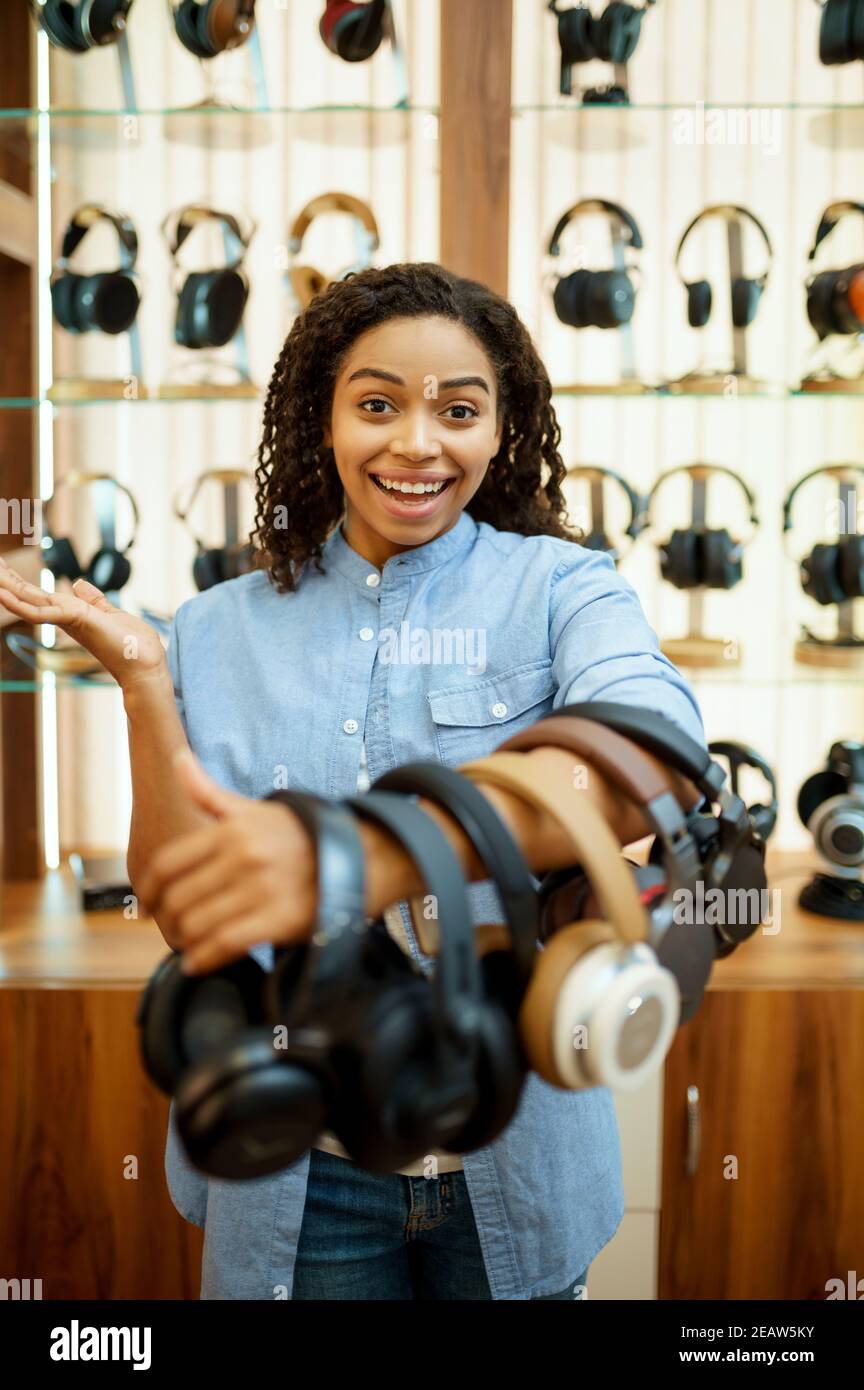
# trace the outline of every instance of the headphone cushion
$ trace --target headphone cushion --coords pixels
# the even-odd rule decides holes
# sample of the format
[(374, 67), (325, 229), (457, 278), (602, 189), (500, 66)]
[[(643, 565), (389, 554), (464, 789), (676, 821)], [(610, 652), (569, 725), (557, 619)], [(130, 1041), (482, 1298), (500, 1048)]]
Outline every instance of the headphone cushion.
[(842, 588), (847, 598), (864, 597), (864, 536), (854, 534), (845, 536), (839, 543), (839, 569)]
[(596, 45), (598, 56), (614, 64), (626, 63), (633, 55), (639, 40), (643, 12), (620, 0), (614, 0), (607, 7), (597, 22), (597, 32)]
[(691, 327), (702, 328), (707, 324), (711, 313), (713, 296), (710, 281), (700, 280), (686, 284), (688, 299), (688, 321)]
[(114, 548), (109, 547), (98, 550), (91, 561), (84, 576), (88, 581), (104, 592), (118, 591), (124, 587), (131, 576), (131, 566), (127, 556)]
[(77, 333), (82, 331), (77, 314), (78, 290), (80, 282), (84, 277), (72, 272), (65, 272), (51, 283), (51, 296), (53, 313), (58, 324), (69, 332)]
[(222, 347), (233, 337), (240, 324), (248, 293), (247, 282), (236, 269), (227, 269), (191, 273), (183, 284), (179, 297), (175, 337), (182, 345), (192, 348)]
[(618, 942), (619, 938), (609, 923), (595, 919), (587, 919), (577, 924), (566, 926), (551, 937), (540, 953), (520, 1010), (519, 1027), (521, 1042), (531, 1067), (552, 1086), (563, 1087), (563, 1081), (558, 1072), (554, 1053), (557, 1001), (565, 980), (592, 948), (598, 945)]
[(181, 4), (174, 12), (174, 22), (177, 35), (181, 42), (194, 56), (207, 59), (215, 55), (206, 32), (206, 6), (198, 5), (192, 0), (182, 0)]
[(591, 61), (599, 56), (596, 41), (598, 33), (598, 24), (591, 12), (581, 1), (576, 7), (558, 13), (558, 33), (562, 51), (568, 64)]
[(702, 533), (701, 539), (702, 553), (702, 571), (704, 583), (711, 588), (726, 590), (733, 588), (742, 578), (742, 562), (740, 549), (737, 542), (732, 540), (726, 528), (711, 528)]
[(807, 778), (799, 790), (797, 801), (797, 811), (802, 824), (807, 827), (813, 814), (821, 803), (833, 797), (843, 795), (848, 791), (846, 779), (838, 772), (828, 769), (824, 769)]
[(835, 65), (849, 62), (852, 56), (851, 47), (853, 16), (855, 7), (854, 0), (827, 0), (822, 10), (819, 34), (819, 59), (823, 65)]
[(806, 304), (808, 319), (821, 341), (835, 332), (845, 331), (837, 322), (834, 310), (834, 300), (837, 272), (828, 270), (817, 273), (807, 288), (807, 297)]
[(488, 998), (479, 1011), (479, 1051), (477, 1067), (477, 1104), (470, 1118), (460, 1131), (448, 1141), (449, 1150), (459, 1154), (473, 1151), (491, 1142), (501, 1134), (515, 1114), (528, 1069), (516, 1026), (502, 1005)]
[[(115, 15), (120, 7), (117, 0), (92, 0), (87, 20), (91, 38), (96, 44), (102, 45), (116, 41), (122, 31), (117, 29), (112, 22)], [(84, 9), (83, 5), (79, 7), (79, 12)]]
[(699, 534), (695, 529), (675, 529), (660, 551), (661, 576), (678, 588), (683, 589), (698, 587), (701, 582), (701, 576), (698, 547)]
[(73, 52), (86, 52), (88, 47), (81, 30), (79, 21), (81, 12), (81, 6), (74, 6), (67, 0), (51, 0), (42, 7), (40, 14), (42, 26), (49, 38), (55, 45)]
[(734, 327), (741, 328), (749, 326), (755, 319), (762, 293), (762, 287), (757, 281), (743, 277), (736, 277), (733, 282), (732, 289), (732, 319)]
[(226, 577), (224, 567), (224, 551), (218, 548), (202, 551), (196, 557), (193, 564), (193, 575), (194, 581), (199, 591), (204, 591), (224, 581)]
[(809, 555), (804, 557), (801, 563), (802, 586), (805, 592), (822, 606), (842, 603), (846, 596), (839, 580), (839, 546), (835, 544), (817, 543)]
[(137, 285), (130, 275), (120, 271), (103, 273), (93, 277), (92, 291), (94, 299), (88, 314), (91, 326), (106, 334), (115, 335), (128, 331), (136, 318), (140, 302)]

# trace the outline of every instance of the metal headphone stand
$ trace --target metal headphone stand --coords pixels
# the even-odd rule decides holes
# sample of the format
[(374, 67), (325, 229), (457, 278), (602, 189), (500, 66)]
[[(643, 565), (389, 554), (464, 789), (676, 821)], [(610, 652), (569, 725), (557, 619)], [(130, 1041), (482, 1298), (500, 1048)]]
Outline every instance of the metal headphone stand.
[[(270, 143), (273, 137), (269, 119), (269, 100), (259, 32), (256, 25), (244, 46), (249, 56), (256, 99), (256, 106), (245, 108), (223, 101), (215, 94), (215, 87), (211, 79), (211, 64), (222, 55), (198, 60), (204, 79), (206, 94), (201, 100), (166, 116), (164, 127), (165, 138), (173, 142), (218, 147), (245, 148)], [(239, 122), (241, 127), (227, 126), (219, 120), (220, 116)]]
[[(665, 655), (677, 665), (691, 667), (705, 667), (738, 666), (741, 659), (741, 643), (736, 641), (733, 654), (727, 654), (728, 640), (708, 637), (703, 633), (705, 588), (701, 587), (688, 591), (688, 631), (683, 638), (662, 640), (661, 648)], [(691, 479), (692, 495), (690, 529), (706, 527), (707, 478), (693, 475)]]
[[(795, 660), (803, 665), (853, 669), (864, 666), (864, 637), (857, 635), (855, 629), (856, 599), (850, 598), (837, 605), (837, 633), (833, 638), (819, 639), (805, 627), (803, 631), (804, 635), (795, 642)], [(858, 492), (856, 482), (842, 479), (838, 480), (839, 516), (846, 518), (850, 516), (857, 519)], [(850, 528), (846, 526), (847, 535)]]

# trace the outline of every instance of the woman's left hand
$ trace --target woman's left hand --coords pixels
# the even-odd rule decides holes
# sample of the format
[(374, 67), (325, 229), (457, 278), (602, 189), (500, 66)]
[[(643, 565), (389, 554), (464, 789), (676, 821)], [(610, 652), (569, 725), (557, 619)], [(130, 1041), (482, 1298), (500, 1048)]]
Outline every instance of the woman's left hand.
[(164, 935), (183, 955), (182, 967), (187, 973), (212, 972), (245, 955), (251, 946), (261, 943), (293, 944), (307, 940), (313, 931), (317, 906), (317, 855), (313, 840), (293, 811), (282, 804), (248, 798), (226, 791), (208, 776), (188, 749), (176, 757), (176, 772), (189, 796), (200, 807), (214, 816), (213, 825), (171, 841), (158, 850), (136, 885), (140, 901), (156, 918)]

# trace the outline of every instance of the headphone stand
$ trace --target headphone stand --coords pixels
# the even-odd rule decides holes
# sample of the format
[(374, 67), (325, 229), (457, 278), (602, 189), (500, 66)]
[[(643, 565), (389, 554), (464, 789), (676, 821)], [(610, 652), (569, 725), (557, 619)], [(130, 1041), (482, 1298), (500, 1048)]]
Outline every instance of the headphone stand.
[(806, 911), (823, 916), (856, 923), (864, 923), (864, 884), (857, 880), (841, 878), (818, 872), (801, 890), (798, 900), (799, 906)]
[[(856, 669), (864, 664), (864, 638), (857, 636), (855, 629), (855, 598), (848, 598), (837, 605), (837, 632), (833, 638), (821, 639), (803, 628), (804, 635), (795, 644), (795, 660), (802, 664), (819, 666), (826, 665), (835, 668)], [(841, 476), (838, 479), (838, 515), (843, 518), (854, 517), (857, 521), (858, 503), (858, 491), (855, 482)], [(857, 533), (857, 525), (852, 527), (846, 526), (842, 534)]]

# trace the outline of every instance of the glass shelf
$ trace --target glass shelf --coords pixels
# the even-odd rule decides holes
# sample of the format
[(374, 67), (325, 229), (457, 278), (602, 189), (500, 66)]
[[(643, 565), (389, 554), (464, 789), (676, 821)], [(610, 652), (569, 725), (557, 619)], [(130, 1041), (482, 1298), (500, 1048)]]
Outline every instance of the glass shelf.
[(864, 111), (864, 102), (851, 102), (843, 103), (823, 101), (805, 102), (721, 102), (697, 100), (656, 103), (649, 102), (609, 103), (586, 103), (574, 100), (534, 104), (515, 104), (510, 108), (513, 115), (596, 111), (641, 112), (671, 112), (695, 110), (721, 110), (770, 111), (779, 110), (792, 112), (823, 111)]

